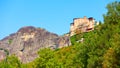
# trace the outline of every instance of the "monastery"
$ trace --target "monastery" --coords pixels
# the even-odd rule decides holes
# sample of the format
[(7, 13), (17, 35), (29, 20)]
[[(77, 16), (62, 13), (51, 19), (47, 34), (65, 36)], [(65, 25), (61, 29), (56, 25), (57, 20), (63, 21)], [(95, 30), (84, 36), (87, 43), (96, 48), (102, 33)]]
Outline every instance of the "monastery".
[(72, 36), (76, 34), (78, 34), (84, 32), (88, 32), (94, 30), (95, 19), (91, 17), (89, 18), (88, 19), (85, 15), (84, 18), (75, 18), (73, 19), (73, 23), (71, 23), (70, 28), (70, 36)]

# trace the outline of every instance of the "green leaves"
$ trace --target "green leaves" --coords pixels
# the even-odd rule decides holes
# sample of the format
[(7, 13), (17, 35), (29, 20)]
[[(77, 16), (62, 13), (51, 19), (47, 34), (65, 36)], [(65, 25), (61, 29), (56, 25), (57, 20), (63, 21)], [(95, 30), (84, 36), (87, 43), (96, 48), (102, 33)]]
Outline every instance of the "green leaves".
[(116, 24), (120, 23), (120, 9), (119, 5), (120, 7), (120, 2), (116, 2), (118, 1), (111, 3), (107, 5), (108, 12), (106, 12), (108, 13), (104, 15), (104, 17), (105, 23), (112, 24)]
[(8, 44), (10, 44), (14, 41), (11, 39), (10, 39), (8, 40)]
[(13, 56), (15, 55), (10, 55), (12, 56), (9, 56), (4, 60), (1, 62), (0, 63), (0, 68), (21, 68), (21, 64), (17, 57)]

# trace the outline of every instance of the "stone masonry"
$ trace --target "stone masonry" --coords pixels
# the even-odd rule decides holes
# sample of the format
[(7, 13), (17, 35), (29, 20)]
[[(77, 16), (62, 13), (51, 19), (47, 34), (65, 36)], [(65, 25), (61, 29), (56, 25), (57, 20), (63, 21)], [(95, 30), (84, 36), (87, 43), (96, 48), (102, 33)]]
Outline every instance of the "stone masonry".
[(88, 18), (85, 16), (83, 17), (85, 18), (75, 18), (73, 19), (73, 23), (71, 23), (70, 28), (70, 36), (72, 36), (76, 34), (84, 32), (88, 32), (94, 30), (94, 27), (95, 21), (92, 17)]

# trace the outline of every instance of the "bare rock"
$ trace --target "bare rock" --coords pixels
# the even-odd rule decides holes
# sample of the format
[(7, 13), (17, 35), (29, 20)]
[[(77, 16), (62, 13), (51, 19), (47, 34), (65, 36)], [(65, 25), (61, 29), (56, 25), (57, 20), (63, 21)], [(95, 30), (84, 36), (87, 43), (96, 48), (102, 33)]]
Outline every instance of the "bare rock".
[(49, 32), (44, 29), (40, 28), (36, 28), (32, 26), (28, 26), (24, 27), (20, 29), (15, 33), (10, 35), (11, 36), (6, 37), (0, 41), (0, 47), (9, 51), (9, 55), (15, 54), (15, 55), (22, 61), (20, 62), (27, 63), (34, 60), (38, 55), (37, 54), (38, 50), (44, 48), (49, 48), (53, 49), (65, 47), (70, 45), (70, 41), (69, 36), (59, 36), (56, 34)]

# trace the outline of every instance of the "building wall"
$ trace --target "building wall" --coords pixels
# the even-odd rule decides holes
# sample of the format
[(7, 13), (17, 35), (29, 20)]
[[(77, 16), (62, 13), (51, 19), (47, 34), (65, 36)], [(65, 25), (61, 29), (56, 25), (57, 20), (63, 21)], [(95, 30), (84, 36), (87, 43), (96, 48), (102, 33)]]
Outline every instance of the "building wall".
[(87, 18), (86, 16), (83, 18), (76, 18), (74, 19), (72, 24), (70, 26), (70, 36), (75, 35), (76, 34), (76, 30), (78, 30), (82, 32), (88, 32), (92, 30), (94, 30), (94, 26), (95, 20), (92, 18)]

